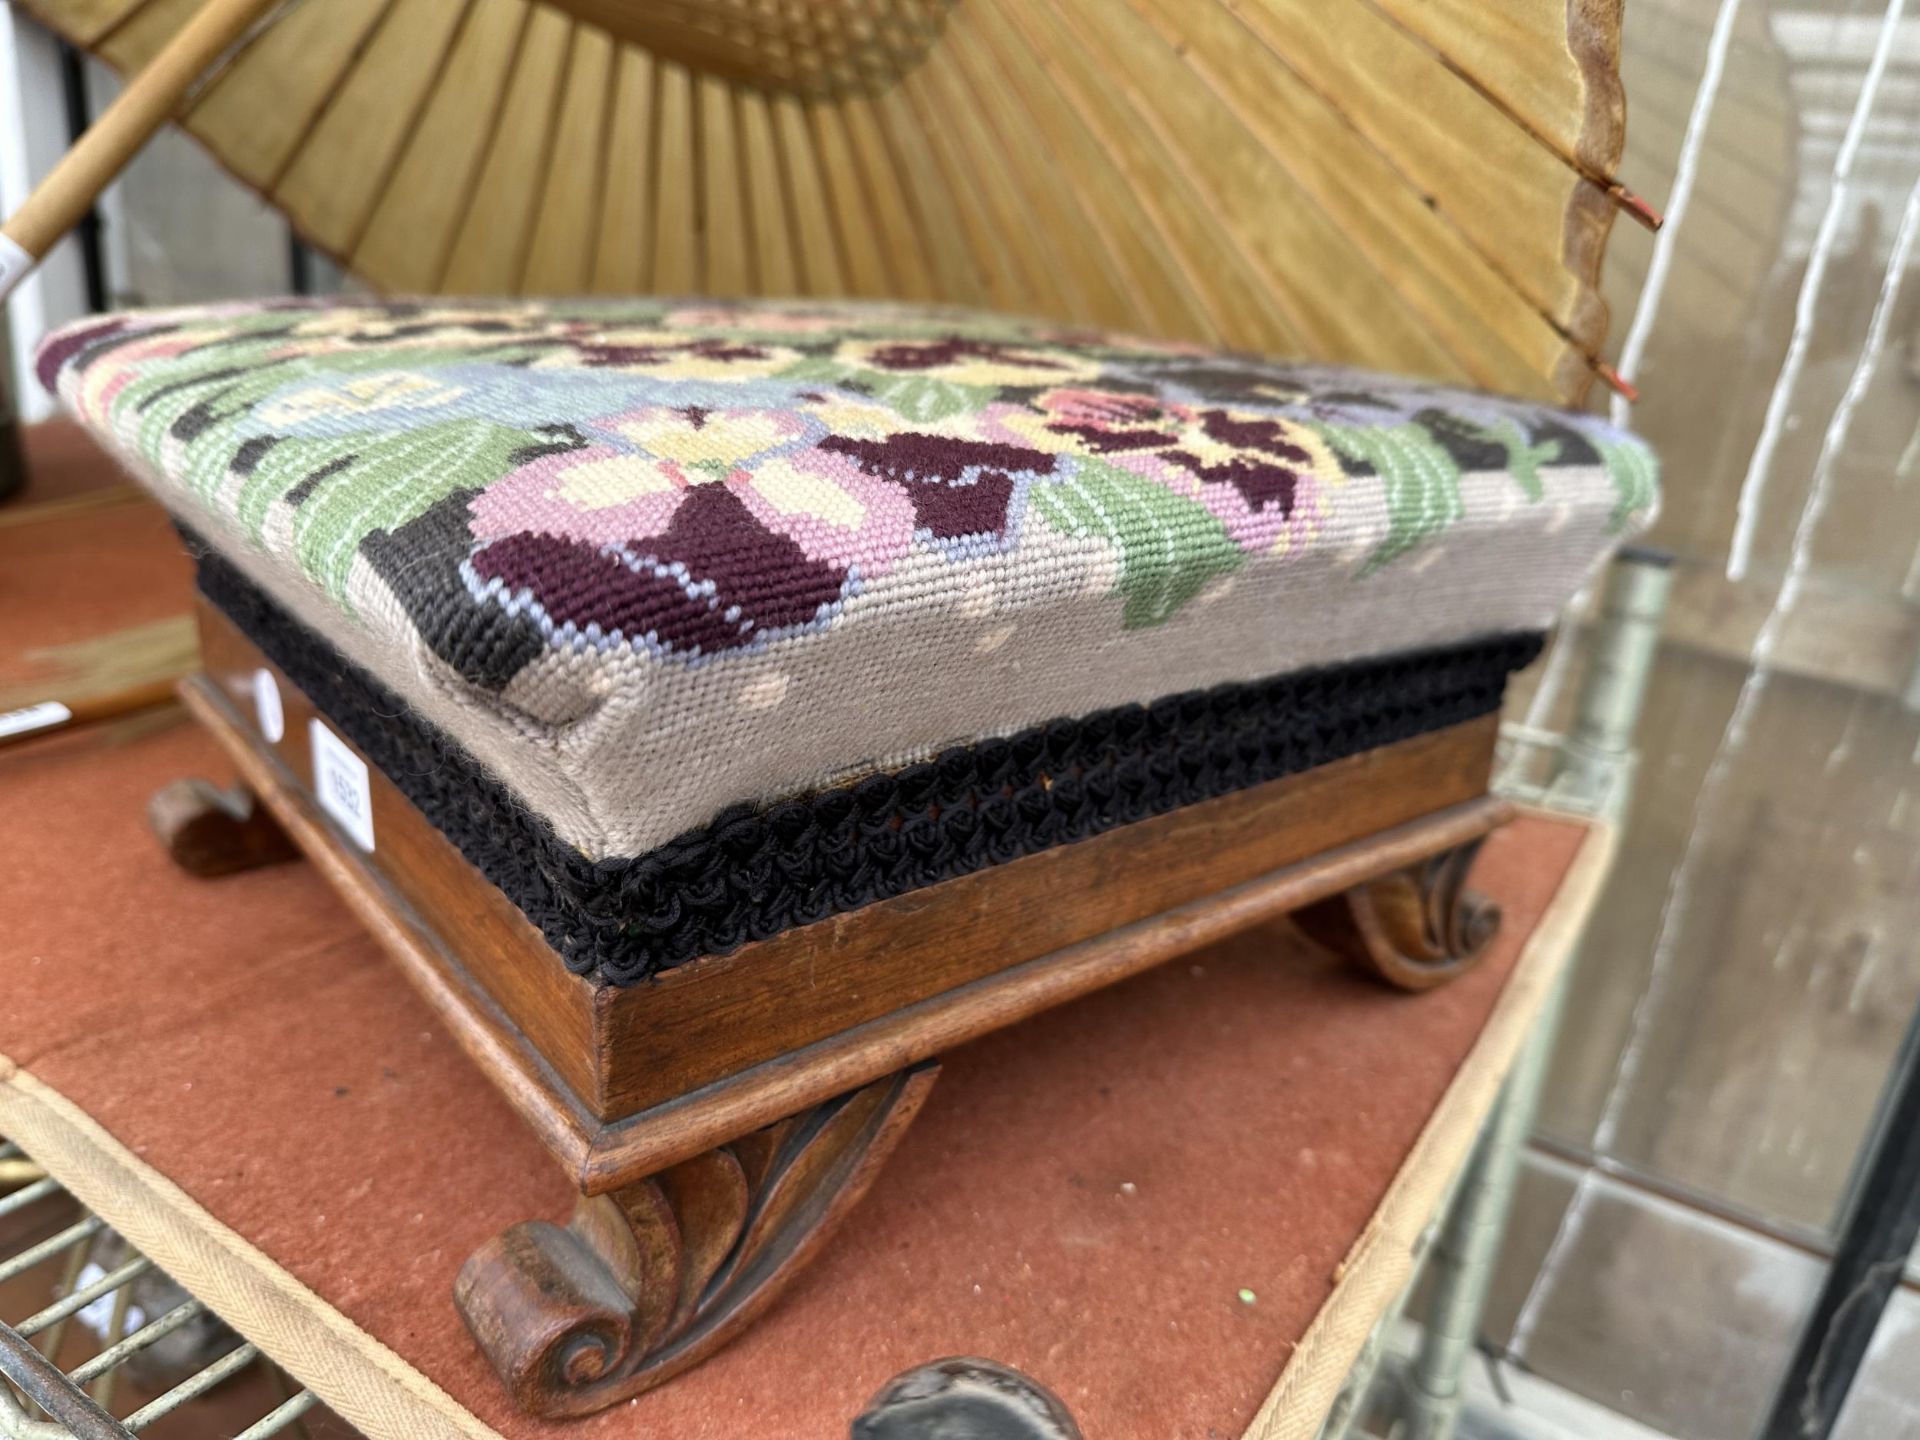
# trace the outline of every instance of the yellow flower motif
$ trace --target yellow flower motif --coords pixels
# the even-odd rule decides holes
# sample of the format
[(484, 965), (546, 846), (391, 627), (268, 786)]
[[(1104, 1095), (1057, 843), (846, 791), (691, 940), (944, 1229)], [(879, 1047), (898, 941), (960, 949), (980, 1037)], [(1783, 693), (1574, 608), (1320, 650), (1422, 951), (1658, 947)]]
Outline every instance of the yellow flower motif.
[(1049, 454), (1072, 454), (1089, 455), (1095, 453), (1093, 447), (1080, 436), (1057, 426), (1053, 417), (1026, 408), (1002, 406), (995, 417), (1002, 428), (1019, 443)]
[(325, 418), (362, 416), (398, 407), (445, 405), (463, 393), (462, 387), (450, 386), (420, 373), (392, 371), (358, 376), (345, 382), (309, 388), (284, 395), (261, 407), (258, 415), (268, 426), (289, 427)]
[(646, 455), (615, 454), (575, 464), (561, 471), (560, 482), (549, 494), (583, 511), (604, 510), (648, 495), (674, 490), (676, 483), (675, 470)]
[(830, 390), (821, 392), (825, 397), (822, 402), (809, 404), (808, 413), (821, 422), (833, 433), (861, 438), (880, 438), (909, 427), (911, 423), (891, 408), (874, 402), (852, 397), (843, 391)]
[(803, 470), (784, 458), (777, 458), (762, 465), (750, 475), (747, 484), (782, 516), (808, 516), (849, 531), (856, 530), (866, 517), (867, 507), (850, 491), (821, 474)]
[(1065, 384), (1090, 379), (1099, 373), (1099, 363), (1091, 358), (1016, 341), (982, 340), (949, 335), (917, 339), (842, 342), (833, 358), (846, 365), (901, 376), (916, 376), (979, 387), (1028, 387)]
[(1200, 467), (1228, 466), (1260, 453), (1284, 457), (1293, 469), (1310, 474), (1321, 483), (1343, 484), (1346, 475), (1330, 447), (1311, 427), (1265, 413), (1218, 407), (1206, 410), (1180, 427), (1176, 448), (1193, 457)]
[(647, 455), (682, 466), (730, 470), (743, 467), (801, 438), (807, 431), (806, 423), (793, 413), (765, 408), (745, 408), (709, 411), (694, 407), (647, 407), (614, 420), (609, 429), (637, 445)]
[[(380, 339), (392, 344), (398, 331), (420, 332), (406, 337), (420, 344), (443, 343), (446, 332), (477, 324), (487, 325), (514, 324), (530, 328), (547, 320), (539, 307), (527, 305), (436, 309), (427, 317), (408, 311), (378, 307), (321, 309), (293, 323), (291, 336), (305, 338), (345, 336), (366, 340)], [(430, 318), (430, 327), (422, 328), (423, 318)]]

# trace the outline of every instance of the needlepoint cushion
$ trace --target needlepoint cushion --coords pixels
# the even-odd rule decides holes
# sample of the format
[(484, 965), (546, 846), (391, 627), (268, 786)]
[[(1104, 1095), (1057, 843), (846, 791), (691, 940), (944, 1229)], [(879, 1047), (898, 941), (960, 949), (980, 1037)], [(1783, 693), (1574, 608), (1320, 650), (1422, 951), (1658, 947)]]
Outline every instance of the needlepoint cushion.
[(201, 586), (537, 925), (574, 968), (621, 982), (885, 896), (1497, 708), (1505, 678), (1612, 544), (1651, 512), (1655, 465), (1639, 442), (1593, 417), (1333, 368), (1275, 362), (967, 313), (893, 306), (635, 301), (602, 303), (259, 303), (98, 317), (50, 336), (38, 354), (41, 377), (161, 498), (202, 547)]

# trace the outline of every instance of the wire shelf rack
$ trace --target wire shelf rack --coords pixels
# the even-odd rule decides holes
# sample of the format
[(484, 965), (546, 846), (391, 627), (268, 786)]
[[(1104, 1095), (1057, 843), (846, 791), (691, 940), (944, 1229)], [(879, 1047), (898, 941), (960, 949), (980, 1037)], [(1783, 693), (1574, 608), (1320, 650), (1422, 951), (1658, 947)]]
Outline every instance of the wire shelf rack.
[(5, 1440), (200, 1440), (216, 1435), (237, 1440), (358, 1440), (358, 1432), (348, 1426), (46, 1174), (15, 1144), (0, 1142), (0, 1436)]

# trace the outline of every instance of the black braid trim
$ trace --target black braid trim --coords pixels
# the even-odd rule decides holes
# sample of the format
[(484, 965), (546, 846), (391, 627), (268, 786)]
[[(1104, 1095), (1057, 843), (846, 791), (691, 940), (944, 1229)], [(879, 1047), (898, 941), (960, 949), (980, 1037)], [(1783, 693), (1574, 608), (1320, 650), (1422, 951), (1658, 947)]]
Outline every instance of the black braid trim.
[(1537, 657), (1543, 637), (1524, 633), (1197, 691), (1039, 725), (1014, 736), (949, 749), (930, 760), (836, 789), (765, 805), (741, 804), (642, 856), (591, 861), (520, 804), (494, 775), (389, 690), (288, 614), (216, 553), (200, 558), (199, 587), (543, 934), (571, 970), (604, 983), (626, 986), (673, 967), (925, 886), (1493, 712), (1500, 706), (1507, 675)]

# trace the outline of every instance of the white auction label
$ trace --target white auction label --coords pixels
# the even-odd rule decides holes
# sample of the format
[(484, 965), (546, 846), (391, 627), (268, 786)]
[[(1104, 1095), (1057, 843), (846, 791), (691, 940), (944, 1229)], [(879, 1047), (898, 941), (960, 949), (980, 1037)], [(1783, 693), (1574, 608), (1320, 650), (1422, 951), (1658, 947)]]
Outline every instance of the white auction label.
[(370, 780), (367, 766), (344, 742), (317, 718), (309, 724), (314, 780), (314, 794), (320, 805), (351, 837), (363, 850), (371, 852), (375, 849)]
[(262, 666), (253, 673), (252, 686), (258, 726), (263, 737), (271, 744), (278, 744), (284, 736), (284, 714), (280, 691), (271, 672)]
[(71, 718), (71, 711), (64, 705), (54, 700), (0, 713), (0, 737), (20, 735), (62, 724)]
[(22, 247), (6, 236), (0, 234), (0, 300), (4, 298), (34, 266), (36, 262)]

